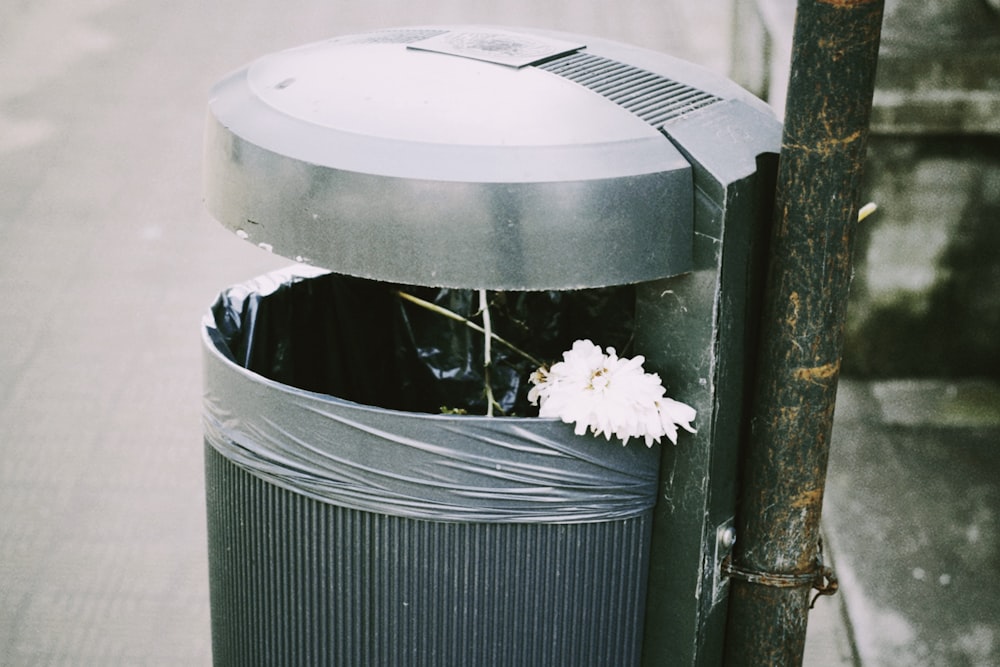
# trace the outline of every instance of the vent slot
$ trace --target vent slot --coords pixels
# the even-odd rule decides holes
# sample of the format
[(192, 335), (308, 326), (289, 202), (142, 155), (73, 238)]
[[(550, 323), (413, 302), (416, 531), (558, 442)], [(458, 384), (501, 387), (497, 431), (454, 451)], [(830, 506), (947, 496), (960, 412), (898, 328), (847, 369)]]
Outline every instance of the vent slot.
[(609, 59), (584, 53), (575, 53), (537, 65), (537, 67), (571, 80), (600, 94), (638, 116), (658, 129), (670, 121), (720, 101), (718, 97), (672, 80), (655, 73)]

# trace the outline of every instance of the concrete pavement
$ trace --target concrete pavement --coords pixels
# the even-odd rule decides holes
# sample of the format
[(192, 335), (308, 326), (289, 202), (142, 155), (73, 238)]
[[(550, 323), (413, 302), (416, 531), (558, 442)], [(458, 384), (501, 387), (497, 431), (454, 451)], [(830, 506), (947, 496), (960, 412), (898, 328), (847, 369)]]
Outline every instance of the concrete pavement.
[[(200, 412), (200, 352), (197, 327), (203, 311), (220, 289), (286, 263), (232, 237), (201, 209), (200, 148), (208, 86), (226, 73), (264, 53), (341, 33), (413, 23), (478, 22), (548, 27), (614, 38), (670, 52), (721, 71), (726, 66), (727, 2), (617, 2), (437, 2), (420, 6), (401, 2), (222, 2), (128, 3), (121, 0), (38, 1), (0, 6), (0, 372), (0, 665), (202, 665), (210, 663)], [(981, 573), (997, 570), (997, 424), (993, 421), (927, 426), (893, 422), (900, 393), (847, 382), (838, 421), (827, 514), (833, 557), (843, 579), (843, 596), (820, 600), (810, 624), (807, 665), (996, 664), (999, 647), (995, 585)], [(895, 498), (905, 498), (906, 526), (922, 520), (925, 501), (945, 508), (958, 498), (962, 508), (920, 527), (916, 537), (894, 524)], [(896, 493), (878, 476), (887, 437), (896, 463), (926, 460), (918, 470), (893, 469)], [(936, 646), (954, 647), (966, 662), (937, 662)], [(925, 609), (936, 609), (935, 618), (911, 616), (909, 587)], [(968, 465), (938, 478), (959, 446)], [(891, 662), (915, 645), (924, 663)], [(987, 388), (979, 414), (1000, 413)], [(892, 655), (880, 648), (888, 636), (896, 637)], [(933, 563), (916, 557), (937, 550), (943, 555)], [(844, 622), (846, 610), (868, 630)], [(952, 632), (945, 618), (962, 620)], [(919, 416), (942, 412), (913, 408)]]
[(925, 379), (841, 384), (824, 512), (825, 535), (841, 582), (841, 590), (857, 654), (864, 665), (990, 666), (1000, 664), (1000, 585), (995, 576), (1000, 570), (1000, 384), (977, 380), (954, 381)]

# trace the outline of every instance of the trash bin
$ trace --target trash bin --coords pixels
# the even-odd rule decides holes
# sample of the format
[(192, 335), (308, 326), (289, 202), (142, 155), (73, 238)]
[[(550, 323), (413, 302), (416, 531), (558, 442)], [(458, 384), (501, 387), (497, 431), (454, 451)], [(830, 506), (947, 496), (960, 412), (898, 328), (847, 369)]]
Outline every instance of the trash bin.
[[(241, 237), (300, 264), (224, 291), (204, 321), (206, 473), (214, 662), (218, 664), (627, 665), (669, 658), (671, 664), (712, 664), (725, 615), (725, 583), (718, 572), (735, 503), (736, 462), (744, 421), (743, 395), (763, 242), (780, 127), (763, 105), (731, 83), (664, 55), (588, 37), (487, 26), (430, 26), (345, 36), (263, 57), (213, 88), (205, 143), (205, 200), (212, 214)], [(615, 444), (573, 433), (573, 426), (550, 418), (466, 415), (461, 390), (439, 404), (438, 389), (455, 385), (483, 353), (452, 334), (430, 341), (401, 306), (400, 291), (470, 302), (474, 293), (501, 294), (524, 342), (552, 352), (567, 340), (590, 337), (643, 354), (673, 395), (698, 409), (697, 433), (669, 447)], [(524, 416), (524, 369), (494, 364), (512, 410)], [(461, 362), (445, 371), (427, 361), (457, 352)]]

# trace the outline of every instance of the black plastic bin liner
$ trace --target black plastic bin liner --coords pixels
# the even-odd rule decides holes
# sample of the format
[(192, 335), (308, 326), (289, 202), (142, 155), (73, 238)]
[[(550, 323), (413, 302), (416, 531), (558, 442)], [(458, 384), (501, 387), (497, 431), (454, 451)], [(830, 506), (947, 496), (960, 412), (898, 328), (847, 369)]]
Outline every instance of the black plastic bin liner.
[[(570, 425), (550, 419), (417, 413), (379, 407), (381, 382), (397, 402), (407, 404), (387, 378), (398, 377), (399, 362), (390, 352), (393, 341), (390, 311), (398, 311), (397, 300), (371, 283), (297, 267), (267, 275), (223, 292), (203, 326), (206, 348), (204, 423), (207, 442), (234, 462), (279, 485), (324, 501), (361, 509), (436, 520), (569, 522), (609, 520), (634, 516), (650, 509), (654, 501), (658, 447), (624, 446), (598, 438), (575, 436)], [(284, 383), (291, 377), (305, 387)], [(349, 396), (348, 400), (318, 390)]]
[[(399, 289), (481, 324), (479, 296), (476, 291), (399, 285), (325, 272), (303, 280), (289, 276), (279, 284), (236, 287), (222, 294), (212, 310), (221, 345), (238, 365), (284, 384), (394, 410), (440, 413), (443, 408), (485, 415), (484, 376), (484, 335), (461, 323), (396, 296)], [(491, 318), (495, 333), (538, 360), (556, 362), (577, 338), (590, 338), (602, 346), (612, 346), (626, 356), (633, 328), (634, 288), (628, 286), (568, 291), (520, 292), (489, 292)], [(496, 340), (491, 353), (491, 388), (505, 413), (526, 416), (538, 413), (527, 401), (527, 378), (537, 365)]]

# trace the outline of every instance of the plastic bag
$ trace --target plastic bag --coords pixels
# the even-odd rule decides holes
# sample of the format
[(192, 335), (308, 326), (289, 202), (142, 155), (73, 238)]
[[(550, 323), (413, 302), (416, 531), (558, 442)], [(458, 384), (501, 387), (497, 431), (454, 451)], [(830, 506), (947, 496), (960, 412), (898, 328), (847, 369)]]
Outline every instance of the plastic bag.
[[(600, 438), (576, 436), (571, 425), (556, 420), (438, 414), (441, 403), (485, 409), (482, 382), (483, 337), (463, 324), (399, 299), (395, 286), (294, 267), (224, 290), (203, 321), (205, 444), (257, 477), (323, 502), (364, 511), (438, 521), (569, 523), (622, 520), (647, 513), (655, 503), (659, 448), (617, 446)], [(594, 322), (595, 330), (627, 337), (631, 321), (625, 293), (554, 293), (514, 294), (495, 299), (494, 318), (502, 334), (542, 356), (562, 354), (565, 332)], [(523, 403), (526, 379), (534, 364), (495, 345), (496, 393)], [(412, 291), (469, 315), (478, 307), (478, 295), (448, 290)]]
[[(484, 353), (485, 336), (466, 325), (403, 299), (397, 294), (401, 290), (481, 324), (478, 291), (405, 286), (328, 273), (274, 285), (271, 291), (222, 294), (211, 310), (227, 345), (242, 367), (284, 384), (388, 409), (432, 413), (445, 412), (486, 414)], [(589, 338), (601, 346), (611, 346), (627, 356), (634, 323), (634, 288), (627, 286), (569, 291), (527, 292), (487, 292), (493, 330), (498, 336), (545, 363), (557, 362), (575, 339)], [(528, 378), (537, 365), (494, 339), (491, 356), (490, 387), (504, 415), (535, 416), (538, 410), (527, 402)]]

